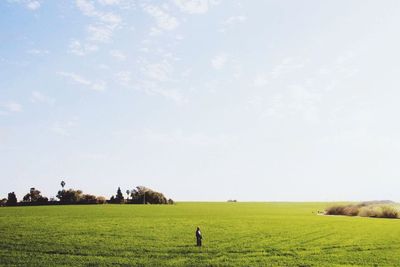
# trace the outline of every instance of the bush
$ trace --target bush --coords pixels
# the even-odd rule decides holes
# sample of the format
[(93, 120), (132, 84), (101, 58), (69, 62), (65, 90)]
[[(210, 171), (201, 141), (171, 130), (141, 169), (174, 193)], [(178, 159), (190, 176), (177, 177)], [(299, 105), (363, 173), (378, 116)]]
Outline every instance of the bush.
[(0, 206), (6, 206), (7, 200), (8, 199), (4, 198), (0, 200)]
[(381, 206), (381, 217), (379, 218), (399, 218), (399, 211), (395, 208), (392, 206)]
[(372, 206), (363, 206), (365, 207), (361, 207), (361, 208), (358, 215), (362, 217), (378, 217), (378, 214), (376, 210), (376, 207)]
[(345, 215), (344, 210), (345, 206), (341, 205), (337, 205), (339, 206), (332, 206), (327, 208), (325, 214), (330, 215)]
[(396, 207), (389, 205), (376, 204), (377, 202), (365, 202), (355, 205), (338, 205), (329, 207), (325, 210), (325, 214), (330, 215), (334, 215), (357, 216), (366, 217), (383, 218), (400, 218), (400, 212)]
[(79, 200), (79, 203), (86, 204), (96, 204), (97, 202), (97, 197), (93, 195), (87, 194), (83, 194)]
[(147, 188), (143, 186), (139, 186), (137, 187), (131, 191), (131, 198), (130, 203), (137, 204), (145, 204), (143, 203), (150, 204), (173, 204), (173, 200), (172, 199), (168, 200), (167, 199), (162, 193), (154, 191), (154, 190)]

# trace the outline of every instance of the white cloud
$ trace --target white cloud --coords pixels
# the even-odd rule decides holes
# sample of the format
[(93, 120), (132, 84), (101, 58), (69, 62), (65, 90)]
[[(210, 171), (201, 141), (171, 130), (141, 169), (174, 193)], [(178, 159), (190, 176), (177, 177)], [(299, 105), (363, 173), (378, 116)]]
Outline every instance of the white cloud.
[(143, 7), (144, 11), (154, 18), (156, 22), (158, 27), (161, 29), (169, 31), (174, 30), (179, 24), (178, 20), (173, 16), (168, 13), (161, 8), (157, 6), (153, 5), (144, 5)]
[(83, 44), (78, 40), (73, 39), (70, 41), (69, 48), (69, 52), (76, 55), (81, 56), (87, 55), (89, 53), (94, 52), (98, 50), (98, 46), (90, 43)]
[(18, 103), (13, 101), (10, 101), (1, 105), (6, 111), (11, 112), (21, 112), (22, 110), (22, 105)]
[(118, 50), (111, 50), (110, 53), (111, 56), (120, 61), (122, 61), (126, 60), (126, 55), (122, 52)]
[(43, 103), (47, 104), (52, 105), (55, 103), (55, 99), (45, 95), (42, 93), (38, 91), (33, 91), (31, 95), (31, 102), (36, 103)]
[(183, 12), (191, 14), (197, 14), (206, 13), (209, 9), (209, 7), (218, 3), (220, 1), (204, 0), (174, 0), (175, 5)]
[(214, 69), (219, 70), (223, 69), (228, 59), (228, 56), (225, 54), (220, 54), (216, 56), (211, 60), (211, 64)]
[(64, 77), (68, 78), (72, 81), (78, 84), (83, 85), (92, 90), (99, 91), (104, 91), (106, 88), (106, 83), (103, 81), (91, 81), (77, 74), (69, 72), (58, 72), (56, 73)]

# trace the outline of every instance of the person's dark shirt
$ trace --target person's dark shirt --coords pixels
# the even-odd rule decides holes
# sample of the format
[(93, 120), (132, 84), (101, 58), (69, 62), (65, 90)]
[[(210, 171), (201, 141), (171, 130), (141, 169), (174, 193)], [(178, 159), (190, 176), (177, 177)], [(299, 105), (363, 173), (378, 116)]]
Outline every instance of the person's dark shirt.
[(202, 236), (200, 230), (196, 230), (196, 238), (201, 239), (202, 239)]

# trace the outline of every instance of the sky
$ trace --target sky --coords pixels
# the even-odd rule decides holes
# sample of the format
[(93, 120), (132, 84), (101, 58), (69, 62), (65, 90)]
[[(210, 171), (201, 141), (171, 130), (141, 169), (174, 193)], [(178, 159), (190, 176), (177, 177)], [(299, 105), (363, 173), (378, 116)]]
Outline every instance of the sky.
[(268, 0), (264, 1), (192, 0), (151, 1), (147, 0), (0, 0), (0, 197), (6, 197), (8, 192), (15, 191), (19, 200), (33, 186), (49, 197), (55, 197), (60, 187), (60, 181), (64, 179), (67, 188), (81, 189), (86, 193), (111, 197), (119, 185), (123, 191), (142, 184), (178, 201), (225, 201), (232, 198), (241, 201), (283, 201), (400, 200), (400, 104), (400, 1), (337, 0), (331, 1), (305, 0)]

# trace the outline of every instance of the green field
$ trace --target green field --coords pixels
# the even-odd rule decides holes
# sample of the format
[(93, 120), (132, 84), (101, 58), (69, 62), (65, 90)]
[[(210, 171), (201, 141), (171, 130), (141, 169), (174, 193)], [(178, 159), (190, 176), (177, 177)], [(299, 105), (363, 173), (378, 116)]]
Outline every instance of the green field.
[[(395, 266), (400, 264), (400, 220), (347, 217), (320, 216), (315, 213), (329, 205), (325, 203), (179, 203), (175, 205), (112, 205), (72, 206), (12, 207), (0, 208), (0, 265), (5, 266), (207, 266), (337, 266), (342, 265)], [(204, 237), (202, 248), (195, 247), (195, 239), (194, 234), (196, 226), (200, 226)]]

